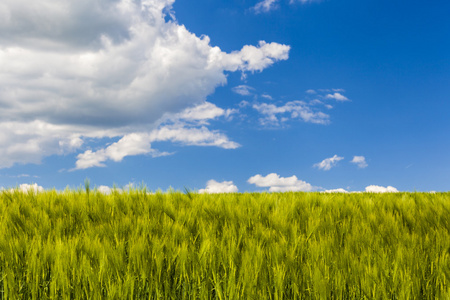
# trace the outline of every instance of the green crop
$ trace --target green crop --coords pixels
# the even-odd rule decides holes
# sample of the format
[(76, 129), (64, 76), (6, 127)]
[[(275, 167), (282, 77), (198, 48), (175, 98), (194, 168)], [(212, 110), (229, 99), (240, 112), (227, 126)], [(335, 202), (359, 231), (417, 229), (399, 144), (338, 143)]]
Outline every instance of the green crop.
[(208, 195), (189, 192), (148, 193), (144, 188), (105, 195), (93, 189), (30, 193), (4, 191), (0, 193), (0, 299), (450, 299), (450, 193), (333, 194), (313, 193), (256, 193)]

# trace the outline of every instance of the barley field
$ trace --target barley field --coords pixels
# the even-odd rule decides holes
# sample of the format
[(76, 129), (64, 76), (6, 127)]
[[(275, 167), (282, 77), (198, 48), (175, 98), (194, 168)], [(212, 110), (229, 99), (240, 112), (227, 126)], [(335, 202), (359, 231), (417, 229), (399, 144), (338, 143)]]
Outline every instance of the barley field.
[(379, 194), (365, 193), (343, 194), (308, 193), (250, 193), (213, 195), (174, 191), (150, 193), (144, 188), (118, 191), (105, 195), (88, 187), (84, 189), (33, 193), (6, 191), (0, 192), (0, 299), (450, 299), (450, 193), (395, 193)]

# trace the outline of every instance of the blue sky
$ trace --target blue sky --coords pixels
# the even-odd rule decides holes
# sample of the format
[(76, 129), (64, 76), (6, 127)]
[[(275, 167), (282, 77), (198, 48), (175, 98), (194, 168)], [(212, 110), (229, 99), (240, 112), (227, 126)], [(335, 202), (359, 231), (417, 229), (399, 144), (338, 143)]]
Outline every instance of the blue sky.
[(145, 184), (151, 190), (174, 188), (207, 191), (321, 191), (339, 189), (354, 191), (395, 189), (401, 191), (448, 191), (450, 186), (450, 39), (449, 2), (325, 0), (210, 1), (164, 0), (133, 1), (117, 0), (41, 0), (30, 3), (23, 0), (5, 0), (0, 7), (0, 187), (9, 187), (34, 183), (46, 189), (80, 186), (88, 177), (93, 185), (107, 187)]

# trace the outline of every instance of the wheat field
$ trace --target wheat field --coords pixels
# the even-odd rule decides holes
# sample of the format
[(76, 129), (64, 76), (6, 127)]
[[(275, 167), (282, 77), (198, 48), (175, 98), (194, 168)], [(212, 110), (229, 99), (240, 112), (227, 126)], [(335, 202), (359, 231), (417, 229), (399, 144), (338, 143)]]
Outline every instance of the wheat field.
[(0, 299), (450, 299), (450, 193), (393, 193), (381, 194), (365, 193), (343, 194), (308, 193), (269, 193), (203, 194), (174, 191), (150, 193), (144, 188), (132, 189), (124, 192), (117, 190), (107, 196), (88, 187), (84, 189), (33, 193), (6, 191), (0, 192)]

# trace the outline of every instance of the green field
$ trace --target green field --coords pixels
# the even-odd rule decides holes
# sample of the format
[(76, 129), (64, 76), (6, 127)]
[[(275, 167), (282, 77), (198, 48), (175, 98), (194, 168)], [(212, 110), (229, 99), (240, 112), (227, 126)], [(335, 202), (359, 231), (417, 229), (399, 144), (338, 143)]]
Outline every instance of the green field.
[(186, 192), (148, 193), (144, 188), (104, 195), (94, 190), (81, 189), (27, 194), (3, 190), (0, 194), (0, 299), (450, 299), (450, 193), (329, 194), (319, 193), (255, 193), (210, 195)]

